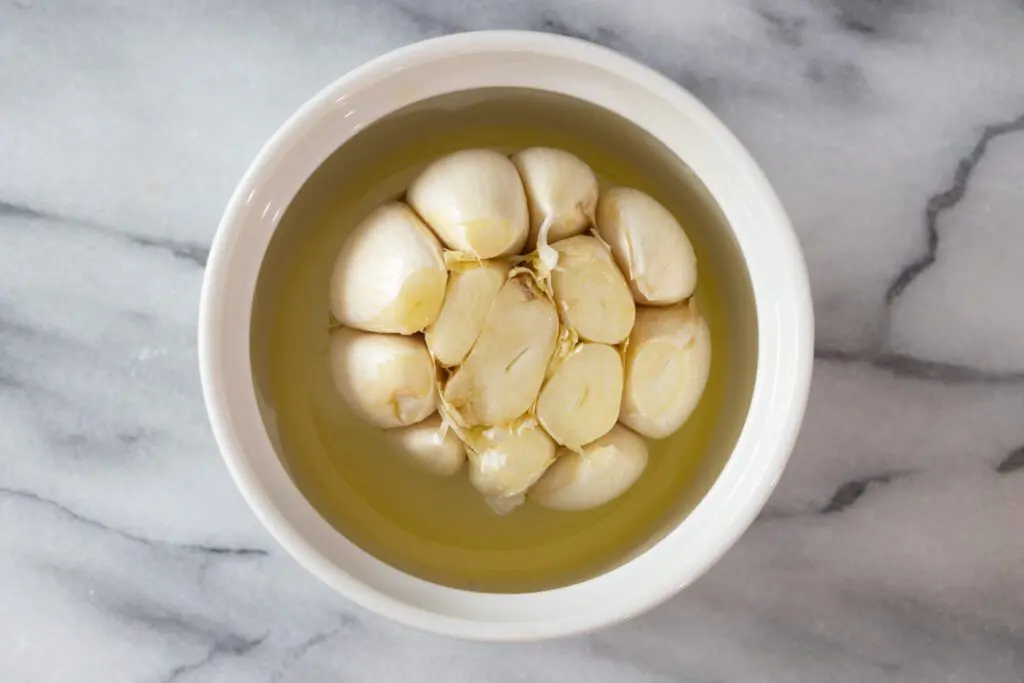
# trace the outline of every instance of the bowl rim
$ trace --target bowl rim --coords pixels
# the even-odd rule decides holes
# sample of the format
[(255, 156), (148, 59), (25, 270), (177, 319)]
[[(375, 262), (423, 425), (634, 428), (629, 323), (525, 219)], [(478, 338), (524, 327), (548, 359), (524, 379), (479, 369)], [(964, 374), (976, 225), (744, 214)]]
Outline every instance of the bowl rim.
[[(521, 641), (577, 634), (626, 620), (663, 602), (702, 575), (731, 547), (756, 518), (782, 473), (796, 439), (809, 392), (813, 354), (813, 313), (806, 268), (794, 230), (781, 204), (756, 162), (726, 127), (695, 97), (661, 74), (611, 50), (575, 38), (525, 31), (477, 31), (434, 38), (391, 51), (347, 73), (314, 96), (284, 123), (259, 152), (233, 193), (213, 239), (200, 299), (198, 350), (203, 395), (215, 439), (232, 477), (246, 501), (274, 538), (302, 565), (352, 601), (369, 610), (418, 629), (472, 640)], [(253, 232), (273, 229), (293, 197), (271, 187), (275, 180), (296, 172), (297, 157), (334, 152), (304, 150), (312, 126), (320, 125), (361, 88), (370, 88), (437, 61), (515, 55), (575, 64), (633, 84), (689, 122), (688, 135), (715, 147), (741, 191), (722, 184), (728, 206), (714, 187), (707, 187), (727, 216), (750, 272), (759, 331), (755, 385), (742, 431), (722, 472), (690, 515), (651, 548), (621, 566), (578, 584), (536, 593), (502, 595), (461, 591), (416, 579), (346, 546), (353, 564), (359, 560), (362, 577), (350, 566), (341, 566), (310, 539), (326, 525), (279, 466), (255, 461), (254, 450), (273, 449), (257, 410), (259, 399), (250, 374), (246, 383), (239, 368), (249, 365), (248, 328), (252, 292), (263, 254)], [(245, 345), (229, 343), (229, 315), (245, 320)], [(664, 137), (683, 133), (667, 125), (658, 130), (639, 124), (679, 153)], [(746, 225), (759, 217), (758, 228), (739, 235), (732, 211)], [(337, 544), (353, 544), (331, 528)], [(595, 103), (603, 107), (614, 93), (606, 92)]]

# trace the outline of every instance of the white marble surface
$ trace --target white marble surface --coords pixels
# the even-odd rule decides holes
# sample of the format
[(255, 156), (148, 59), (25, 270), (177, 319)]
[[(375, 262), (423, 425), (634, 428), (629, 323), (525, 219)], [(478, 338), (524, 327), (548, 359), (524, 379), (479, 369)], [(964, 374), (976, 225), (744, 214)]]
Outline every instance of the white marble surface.
[[(1024, 679), (1024, 7), (1018, 0), (751, 0), (627, 3), (609, 0), (194, 2), (0, 0), (0, 680), (4, 683), (154, 683), (364, 681), (826, 682), (883, 681), (1018, 683)], [(206, 251), (229, 192), (265, 138), (311, 93), (357, 63), (403, 43), (449, 31), (500, 27), (531, 28), (586, 36), (644, 60), (688, 86), (734, 128), (764, 166), (791, 211), (809, 261), (818, 319), (818, 359), (809, 413), (793, 461), (763, 517), (712, 572), (679, 597), (645, 617), (595, 635), (546, 644), (503, 647), (459, 643), (414, 633), (363, 613), (321, 586), (275, 546), (240, 500), (216, 452), (201, 405), (196, 366), (196, 306)]]

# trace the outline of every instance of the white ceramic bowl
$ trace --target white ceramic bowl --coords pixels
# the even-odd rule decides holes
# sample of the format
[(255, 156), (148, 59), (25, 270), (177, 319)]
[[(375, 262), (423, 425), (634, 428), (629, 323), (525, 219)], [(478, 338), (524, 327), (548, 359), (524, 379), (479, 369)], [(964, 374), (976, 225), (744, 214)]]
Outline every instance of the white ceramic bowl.
[[(300, 563), (339, 592), (368, 609), (417, 628), (464, 638), (502, 641), (539, 639), (581, 632), (629, 618), (667, 599), (709, 569), (753, 521), (779, 478), (796, 438), (809, 389), (813, 342), (812, 311), (804, 262), (788, 218), (760, 169), (730, 132), (695, 98), (659, 74), (609, 50), (574, 39), (526, 32), (479, 32), (438, 38), (397, 50), (351, 72), (319, 93), (288, 120), (259, 153), (232, 196), (214, 240), (202, 292), (199, 326), (199, 356), (204, 396), (215, 436), (236, 484), (263, 524)], [(745, 260), (754, 291), (758, 331), (757, 372), (748, 415), (731, 456), (714, 485), (690, 515), (650, 549), (612, 571), (569, 587), (529, 594), (482, 594), (444, 587), (410, 576), (374, 558), (336, 532), (298, 492), (275, 453), (258, 410), (250, 363), (249, 331), (253, 297), (261, 262), (281, 215), (308, 177), (335, 150), (358, 131), (398, 108), (444, 93), (491, 86), (533, 88), (569, 95), (616, 112), (654, 135), (698, 175), (724, 212)]]

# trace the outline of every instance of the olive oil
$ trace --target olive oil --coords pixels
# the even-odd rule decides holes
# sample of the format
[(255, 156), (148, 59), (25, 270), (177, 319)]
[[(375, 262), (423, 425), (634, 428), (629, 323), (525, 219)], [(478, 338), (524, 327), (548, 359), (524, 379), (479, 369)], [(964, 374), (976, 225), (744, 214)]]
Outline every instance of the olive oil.
[[(689, 513), (714, 482), (738, 437), (750, 400), (756, 363), (756, 327), (752, 291), (742, 257), (714, 200), (690, 170), (659, 143), (631, 123), (601, 108), (562, 96), (530, 90), (496, 89), (453, 94), (416, 104), (367, 127), (326, 160), (303, 187), (283, 217), (267, 253), (257, 286), (251, 334), (253, 370), (265, 422), (281, 460), (294, 482), (323, 518), (367, 552), (403, 571), (448, 586), (490, 592), (519, 592), (549, 589), (586, 579), (624, 562), (653, 543)], [(528, 502), (504, 517), (494, 513), (469, 483), (464, 470), (446, 479), (419, 471), (397, 454), (379, 431), (348, 412), (333, 388), (328, 365), (328, 283), (333, 263), (348, 232), (382, 201), (400, 198), (406, 186), (431, 159), (460, 148), (489, 147), (508, 152), (534, 145), (560, 147), (582, 158), (597, 172), (602, 188), (624, 184), (647, 192), (667, 207), (684, 226), (698, 256), (697, 303), (711, 330), (712, 364), (709, 382), (697, 410), (680, 430), (666, 440), (650, 441), (650, 459), (640, 479), (622, 497), (592, 510), (572, 512), (549, 510)]]

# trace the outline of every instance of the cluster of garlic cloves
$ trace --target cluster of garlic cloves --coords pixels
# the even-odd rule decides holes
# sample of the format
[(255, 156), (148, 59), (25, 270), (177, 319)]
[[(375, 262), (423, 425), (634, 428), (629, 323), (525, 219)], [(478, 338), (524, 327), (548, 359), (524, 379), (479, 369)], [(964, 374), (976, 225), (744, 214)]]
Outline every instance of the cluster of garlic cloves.
[(451, 476), (466, 466), (469, 480), (496, 512), (506, 513), (527, 499), (555, 510), (585, 510), (611, 501), (635, 483), (648, 463), (647, 438), (659, 439), (676, 431), (695, 409), (708, 378), (711, 356), (710, 333), (692, 298), (697, 278), (696, 257), (682, 226), (660, 203), (638, 190), (614, 187), (599, 193), (598, 179), (586, 163), (564, 150), (537, 147), (508, 156), (486, 149), (461, 150), (430, 163), (410, 185), (404, 199), (379, 206), (352, 231), (337, 258), (330, 283), (331, 316), (340, 324), (330, 332), (329, 354), (333, 381), (342, 399), (359, 417), (380, 428), (413, 465), (439, 476)]

